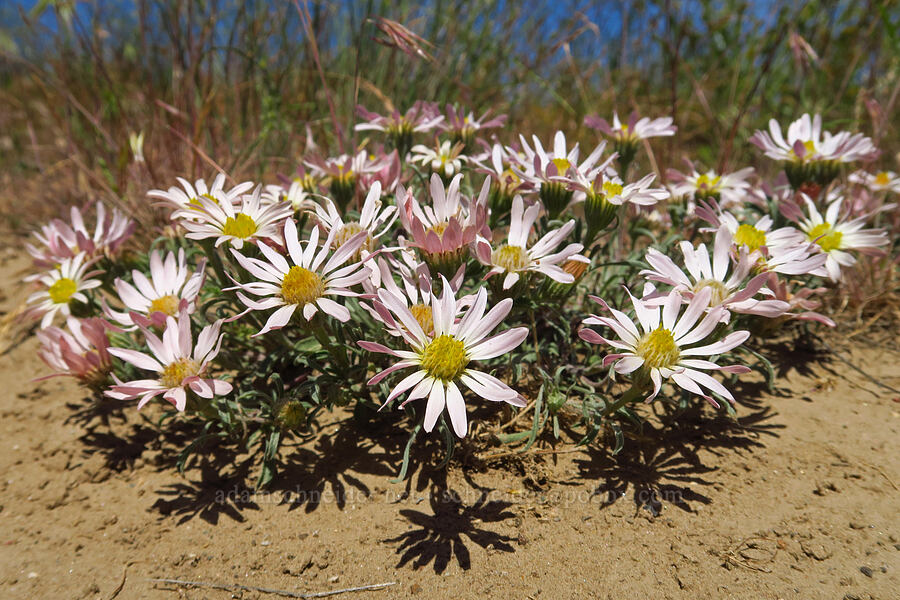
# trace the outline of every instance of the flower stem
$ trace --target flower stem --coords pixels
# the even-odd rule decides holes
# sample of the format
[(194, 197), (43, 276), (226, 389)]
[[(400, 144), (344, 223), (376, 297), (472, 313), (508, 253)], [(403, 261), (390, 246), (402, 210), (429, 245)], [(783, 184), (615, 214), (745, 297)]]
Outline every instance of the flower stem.
[(332, 341), (334, 334), (327, 329), (327, 324), (317, 315), (310, 323), (311, 329), (313, 334), (322, 346), (328, 351), (331, 356), (339, 365), (342, 372), (346, 372), (349, 368), (349, 360), (345, 350), (337, 347)]
[(601, 415), (602, 417), (606, 417), (616, 412), (625, 406), (638, 400), (643, 397), (645, 388), (645, 382), (637, 378), (632, 384), (631, 388), (628, 389), (619, 400), (612, 404), (607, 406), (603, 411)]
[(210, 238), (205, 240), (201, 240), (201, 245), (212, 266), (218, 280), (220, 290), (226, 287), (229, 280), (226, 274), (223, 263), (217, 249)]

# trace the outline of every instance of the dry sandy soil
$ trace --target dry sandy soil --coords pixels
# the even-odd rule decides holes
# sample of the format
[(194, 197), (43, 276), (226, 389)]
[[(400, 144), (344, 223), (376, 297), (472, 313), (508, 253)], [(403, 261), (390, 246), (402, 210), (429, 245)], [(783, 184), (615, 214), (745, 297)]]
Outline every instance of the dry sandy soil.
[[(70, 381), (30, 382), (47, 371), (36, 357), (36, 341), (30, 337), (0, 357), (0, 598), (166, 599), (276, 598), (260, 591), (198, 587), (150, 581), (159, 578), (285, 590), (298, 595), (394, 581), (381, 590), (339, 594), (337, 598), (753, 598), (900, 598), (900, 539), (897, 447), (900, 399), (832, 355), (783, 348), (779, 360), (781, 389), (770, 395), (754, 383), (741, 388), (737, 421), (705, 409), (647, 429), (614, 458), (603, 448), (556, 454), (544, 451), (485, 465), (470, 459), (438, 471), (420, 454), (420, 466), (405, 483), (392, 483), (405, 435), (397, 423), (381, 423), (374, 430), (345, 417), (308, 444), (288, 448), (279, 480), (266, 493), (252, 494), (245, 457), (211, 452), (180, 477), (171, 464), (189, 432), (159, 433), (133, 409), (97, 412)], [(858, 344), (838, 346), (841, 356), (889, 386), (900, 388), (900, 351)], [(0, 311), (11, 311), (22, 296), (17, 278), (25, 260), (9, 250), (0, 260)]]

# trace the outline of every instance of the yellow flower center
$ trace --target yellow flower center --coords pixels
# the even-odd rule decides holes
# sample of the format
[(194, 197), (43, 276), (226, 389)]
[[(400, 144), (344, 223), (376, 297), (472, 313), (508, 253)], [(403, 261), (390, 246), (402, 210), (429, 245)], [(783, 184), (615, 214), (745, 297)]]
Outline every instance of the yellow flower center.
[(441, 335), (430, 343), (424, 350), (421, 356), (421, 364), (428, 375), (444, 382), (452, 381), (461, 375), (465, 370), (469, 362), (463, 342), (448, 335)]
[(524, 248), (518, 246), (505, 244), (492, 252), (492, 263), (501, 267), (507, 271), (520, 271), (526, 269), (531, 262)]
[(710, 306), (716, 306), (720, 304), (730, 295), (725, 285), (721, 281), (714, 279), (701, 279), (692, 287), (691, 291), (696, 294), (705, 288), (710, 288), (711, 293)]
[(66, 304), (77, 291), (77, 285), (75, 281), (69, 278), (61, 278), (53, 283), (48, 290), (50, 298), (54, 304)]
[(702, 174), (697, 178), (696, 187), (700, 189), (713, 189), (717, 188), (719, 183), (721, 179), (721, 176), (717, 176), (711, 177), (707, 174)]
[(874, 181), (877, 185), (884, 186), (888, 184), (890, 180), (890, 175), (886, 172), (880, 172), (875, 176)]
[(621, 194), (623, 190), (623, 185), (610, 180), (605, 180), (602, 185), (602, 191), (605, 196), (609, 197), (613, 196), (617, 196)]
[(324, 295), (325, 289), (324, 281), (317, 273), (299, 266), (292, 266), (283, 279), (281, 295), (286, 304), (304, 305), (313, 302)]
[(160, 381), (166, 388), (175, 388), (181, 386), (183, 380), (187, 377), (197, 375), (201, 367), (198, 362), (189, 358), (181, 358), (167, 365), (160, 374)]
[(427, 336), (428, 335), (433, 335), (434, 331), (433, 318), (433, 312), (431, 306), (419, 303), (410, 307), (410, 311)]
[(501, 173), (500, 180), (504, 183), (509, 186), (520, 183), (521, 179), (510, 167)]
[[(358, 222), (349, 222), (340, 227), (335, 236), (333, 243), (334, 248), (337, 249), (346, 243), (354, 236), (365, 230)], [(367, 235), (365, 240), (359, 250), (365, 250), (369, 252), (373, 251), (374, 242), (371, 235)], [(359, 251), (353, 256), (358, 257)]]
[(315, 193), (317, 190), (317, 179), (310, 174), (306, 174), (301, 178), (293, 178), (295, 182), (299, 183), (302, 189), (310, 193)]
[(427, 229), (426, 232), (431, 231), (435, 233), (441, 239), (444, 232), (448, 226), (448, 222), (441, 222)]
[(840, 249), (843, 235), (840, 231), (834, 230), (830, 224), (826, 222), (813, 227), (808, 233), (808, 238), (816, 243), (826, 252), (830, 252), (834, 250)]
[(765, 232), (748, 224), (741, 224), (738, 228), (734, 236), (734, 242), (738, 245), (744, 245), (752, 252), (757, 250), (766, 244), (766, 237)]
[(213, 203), (217, 203), (218, 201), (215, 197), (208, 193), (203, 193), (198, 197), (194, 197), (190, 199), (188, 203), (189, 207), (194, 208), (201, 208), (202, 204), (199, 198), (202, 197), (207, 199), (213, 202)]
[(635, 349), (635, 354), (644, 359), (646, 368), (671, 368), (676, 365), (680, 357), (680, 352), (672, 334), (668, 329), (658, 328), (642, 337)]
[(179, 305), (179, 298), (173, 295), (167, 295), (153, 300), (148, 311), (148, 315), (156, 312), (160, 312), (170, 316), (175, 316)]
[(568, 171), (571, 166), (571, 164), (567, 158), (553, 158), (552, 161), (556, 167), (559, 175), (565, 175)]
[(223, 234), (242, 239), (247, 239), (257, 232), (258, 227), (254, 220), (246, 214), (241, 213), (234, 217), (228, 217), (223, 228)]

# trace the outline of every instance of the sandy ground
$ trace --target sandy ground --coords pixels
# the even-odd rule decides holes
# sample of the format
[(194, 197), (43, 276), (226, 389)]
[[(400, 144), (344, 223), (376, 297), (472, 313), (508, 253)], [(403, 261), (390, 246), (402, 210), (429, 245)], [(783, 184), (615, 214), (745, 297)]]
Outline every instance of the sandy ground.
[[(272, 594), (151, 582), (155, 578), (270, 588), (305, 594), (394, 581), (382, 590), (339, 594), (337, 598), (772, 598), (900, 598), (900, 555), (898, 435), (900, 399), (832, 356), (784, 348), (779, 358), (782, 388), (772, 395), (753, 383), (741, 388), (737, 422), (711, 410), (699, 410), (665, 426), (651, 424), (615, 458), (602, 449), (554, 454), (547, 451), (485, 464), (469, 459), (442, 470), (422, 466), (404, 483), (392, 483), (405, 435), (397, 423), (366, 427), (349, 418), (334, 423), (313, 443), (287, 448), (283, 470), (267, 493), (252, 493), (245, 458), (226, 452), (210, 454), (181, 477), (172, 466), (175, 452), (186, 442), (186, 431), (159, 433), (132, 409), (97, 414), (70, 381), (30, 382), (47, 371), (36, 357), (36, 341), (30, 337), (0, 358), (0, 598), (166, 599), (275, 598)], [(900, 387), (900, 351), (838, 343), (842, 356), (890, 386)], [(0, 259), (0, 311), (9, 312), (21, 296), (16, 273), (26, 262), (8, 251)]]

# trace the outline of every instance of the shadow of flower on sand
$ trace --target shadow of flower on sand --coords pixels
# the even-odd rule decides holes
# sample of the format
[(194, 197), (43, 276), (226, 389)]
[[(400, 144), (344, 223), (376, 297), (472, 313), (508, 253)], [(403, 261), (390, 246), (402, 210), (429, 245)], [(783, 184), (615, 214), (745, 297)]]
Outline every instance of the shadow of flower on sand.
[(228, 459), (218, 459), (214, 461), (204, 458), (199, 466), (200, 476), (199, 480), (173, 482), (157, 492), (160, 497), (151, 507), (165, 517), (173, 515), (180, 517), (177, 523), (182, 524), (196, 517), (213, 525), (217, 524), (221, 516), (226, 516), (237, 522), (245, 521), (243, 510), (260, 510), (259, 506), (254, 500), (254, 491), (245, 485), (248, 479), (249, 461), (239, 464), (226, 475), (222, 474)]
[(410, 564), (417, 569), (433, 563), (434, 572), (439, 574), (445, 571), (453, 557), (462, 569), (467, 570), (471, 567), (471, 555), (466, 545), (467, 541), (486, 549), (513, 553), (514, 549), (510, 542), (515, 538), (488, 529), (484, 525), (516, 517), (515, 513), (506, 509), (513, 505), (509, 502), (488, 499), (488, 492), (482, 492), (473, 504), (467, 506), (457, 493), (442, 484), (432, 485), (429, 495), (430, 512), (408, 509), (399, 510), (400, 515), (409, 521), (412, 528), (398, 536), (384, 540), (387, 544), (399, 544), (396, 551), (401, 556), (397, 568)]
[(613, 455), (608, 448), (592, 446), (586, 449), (587, 457), (574, 460), (582, 477), (599, 480), (593, 494), (601, 496), (601, 506), (606, 507), (630, 493), (636, 509), (644, 509), (657, 517), (665, 502), (687, 512), (695, 512), (695, 504), (710, 504), (712, 500), (700, 490), (713, 483), (707, 475), (719, 470), (720, 466), (711, 466), (703, 462), (700, 452), (707, 452), (718, 457), (733, 459), (733, 455), (763, 447), (762, 436), (777, 436), (776, 431), (784, 426), (767, 422), (775, 415), (771, 407), (763, 406), (738, 419), (719, 414), (711, 418), (703, 414), (702, 407), (696, 406), (674, 417), (664, 418), (662, 423), (645, 422), (640, 430), (632, 433), (620, 453)]

